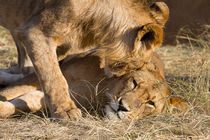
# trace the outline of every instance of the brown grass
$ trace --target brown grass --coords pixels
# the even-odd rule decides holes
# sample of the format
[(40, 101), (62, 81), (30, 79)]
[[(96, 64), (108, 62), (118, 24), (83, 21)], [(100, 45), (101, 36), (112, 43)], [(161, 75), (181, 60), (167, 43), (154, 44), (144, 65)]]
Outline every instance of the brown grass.
[[(154, 139), (210, 139), (210, 93), (210, 54), (209, 41), (203, 40), (200, 38), (190, 38), (188, 37), (184, 39), (189, 39), (187, 44), (174, 46), (165, 46), (159, 49), (158, 52), (164, 61), (167, 80), (168, 83), (173, 96), (180, 96), (189, 102), (190, 108), (189, 112), (179, 116), (170, 114), (165, 114), (138, 120), (108, 120), (105, 118), (101, 119), (101, 118), (88, 115), (79, 121), (75, 122), (71, 121), (66, 121), (61, 123), (49, 121), (49, 119), (32, 114), (27, 114), (20, 116), (7, 119), (0, 119), (0, 139), (63, 139), (74, 140), (78, 139), (103, 140), (109, 139), (123, 140), (132, 139), (130, 140)], [(17, 60), (16, 61), (17, 54), (15, 50), (14, 45), (11, 38), (6, 31), (0, 28), (0, 42), (5, 45), (0, 45), (0, 68), (6, 68), (16, 64)], [(195, 43), (192, 43), (192, 39), (200, 40), (199, 45)]]
[(1, 27), (0, 28), (0, 68), (7, 68), (13, 66), (17, 64), (17, 52), (15, 46), (14, 48), (14, 44), (13, 40), (8, 31)]

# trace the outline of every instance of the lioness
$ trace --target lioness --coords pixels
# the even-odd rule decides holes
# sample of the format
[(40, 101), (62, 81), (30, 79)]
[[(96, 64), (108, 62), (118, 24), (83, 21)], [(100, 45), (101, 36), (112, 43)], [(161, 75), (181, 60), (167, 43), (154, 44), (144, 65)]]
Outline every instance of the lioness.
[[(111, 119), (116, 117), (123, 118), (140, 118), (165, 112), (167, 108), (171, 110), (174, 106), (182, 111), (187, 111), (187, 104), (182, 99), (170, 97), (170, 94), (165, 81), (163, 70), (163, 65), (157, 54), (153, 54), (152, 61), (145, 65), (140, 69), (119, 77), (105, 78), (104, 70), (100, 68), (100, 61), (98, 57), (89, 55), (84, 57), (78, 56), (67, 61), (61, 67), (63, 73), (69, 84), (71, 90), (72, 98), (80, 108), (84, 108), (89, 111), (92, 110), (97, 110), (99, 114), (106, 114), (107, 117)], [(38, 80), (34, 74), (26, 77), (14, 85), (0, 91), (2, 100), (6, 102), (0, 102), (0, 117), (7, 117), (13, 114), (24, 111), (35, 112), (45, 107), (44, 99), (44, 93), (40, 91), (40, 88)]]
[[(68, 85), (59, 67), (57, 59), (56, 50), (57, 46), (70, 46), (68, 50), (71, 54), (83, 52), (90, 50), (96, 50), (95, 55), (100, 57), (101, 67), (107, 67), (107, 72), (110, 76), (114, 74), (119, 76), (123, 74), (122, 71), (136, 69), (136, 67), (141, 67), (145, 62), (149, 61), (151, 52), (162, 43), (163, 35), (162, 27), (163, 27), (168, 18), (169, 11), (167, 6), (162, 2), (156, 2), (149, 0), (64, 0), (0, 0), (0, 24), (9, 30), (12, 34), (21, 55), (25, 48), (27, 52), (24, 56), (29, 55), (34, 67), (42, 88), (45, 94), (46, 103), (51, 113), (52, 117), (65, 118), (69, 116), (76, 117), (81, 115), (79, 110), (69, 96)], [(21, 62), (27, 59), (19, 59)]]

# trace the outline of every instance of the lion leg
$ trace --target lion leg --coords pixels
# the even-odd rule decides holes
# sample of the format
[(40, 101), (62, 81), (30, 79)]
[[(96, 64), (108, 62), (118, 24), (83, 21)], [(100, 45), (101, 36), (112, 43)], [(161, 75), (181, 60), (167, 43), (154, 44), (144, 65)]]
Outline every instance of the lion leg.
[(15, 33), (11, 32), (11, 34), (15, 43), (18, 53), (18, 65), (13, 67), (11, 67), (7, 69), (0, 69), (0, 71), (7, 72), (5, 73), (18, 74), (22, 74), (27, 75), (33, 72), (33, 65), (28, 55), (27, 54), (25, 49), (21, 43), (17, 38), (17, 35)]
[(34, 72), (33, 67), (33, 65), (25, 49), (21, 43), (18, 39), (16, 34), (15, 33), (11, 33), (15, 42), (17, 48), (18, 54), (18, 67), (16, 71), (10, 71), (10, 73), (21, 73), (25, 75), (27, 75)]
[(33, 66), (29, 57), (26, 52), (24, 48), (21, 44), (19, 40), (17, 38), (15, 34), (11, 32), (11, 36), (12, 35), (15, 42), (18, 53), (18, 65), (13, 67), (11, 67), (7, 69), (0, 69), (0, 85), (8, 85), (24, 77), (24, 75), (27, 75), (33, 72)]
[(40, 84), (34, 72), (33, 74), (31, 74), (27, 76), (26, 76), (17, 82), (12, 84), (5, 88), (1, 90), (0, 91), (0, 101), (8, 101), (23, 95), (23, 94), (27, 93), (31, 91), (38, 90), (40, 90)]
[(20, 32), (20, 36), (25, 46), (29, 56), (31, 59), (35, 69), (37, 75), (41, 84), (41, 86), (45, 94), (45, 99), (47, 106), (49, 109), (51, 116), (55, 118), (66, 118), (70, 116), (71, 119), (76, 119), (81, 116), (81, 111), (77, 108), (75, 104), (70, 97), (68, 85), (60, 69), (56, 53), (56, 45), (52, 38), (47, 38), (43, 33), (42, 31), (35, 27), (34, 27), (30, 29), (26, 29), (26, 31), (22, 30), (22, 32)]
[(2, 71), (0, 71), (0, 85), (8, 85), (19, 80), (20, 79), (24, 77), (24, 75), (22, 74), (12, 74)]
[(40, 91), (36, 90), (25, 94), (24, 95), (10, 101), (6, 101), (4, 102), (0, 101), (0, 117), (3, 118), (9, 117), (9, 116), (23, 112), (31, 112), (33, 113), (38, 111), (42, 108), (44, 107), (44, 103), (43, 99), (44, 97), (44, 93)]

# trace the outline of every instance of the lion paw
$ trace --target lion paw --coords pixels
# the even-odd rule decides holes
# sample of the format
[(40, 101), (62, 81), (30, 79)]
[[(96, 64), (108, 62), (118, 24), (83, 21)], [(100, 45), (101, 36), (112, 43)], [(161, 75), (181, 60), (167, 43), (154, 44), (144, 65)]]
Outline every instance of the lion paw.
[(81, 110), (77, 108), (72, 109), (67, 111), (62, 111), (56, 112), (52, 114), (52, 118), (59, 119), (69, 119), (75, 121), (75, 120), (79, 120), (82, 116)]
[(114, 120), (118, 119), (116, 112), (113, 110), (114, 109), (109, 106), (111, 105), (105, 105), (104, 112), (105, 112), (105, 116), (110, 120)]
[(6, 118), (14, 114), (15, 112), (15, 107), (13, 106), (14, 105), (9, 102), (4, 102), (0, 101), (0, 118)]
[(82, 119), (82, 114), (80, 109), (76, 108), (75, 109), (71, 109), (71, 110), (67, 112), (68, 116), (71, 120), (76, 121), (80, 119), (81, 117)]

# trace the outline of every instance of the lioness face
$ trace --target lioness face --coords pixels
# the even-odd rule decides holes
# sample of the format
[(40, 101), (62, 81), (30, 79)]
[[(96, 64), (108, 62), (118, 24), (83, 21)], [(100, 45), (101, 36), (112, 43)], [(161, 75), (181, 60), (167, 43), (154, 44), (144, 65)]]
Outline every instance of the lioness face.
[(158, 81), (158, 80), (151, 72), (147, 71), (137, 71), (132, 73), (129, 77), (125, 78), (123, 82), (123, 86), (121, 91), (116, 96), (110, 99), (112, 100), (109, 105), (106, 105), (105, 110), (105, 112), (108, 118), (112, 119), (112, 117), (117, 115), (120, 119), (125, 118), (134, 118), (138, 119), (144, 117), (152, 115), (155, 115), (165, 111), (165, 109), (168, 103), (167, 98), (169, 94), (169, 92), (167, 88), (167, 85), (162, 82), (164, 81)]

